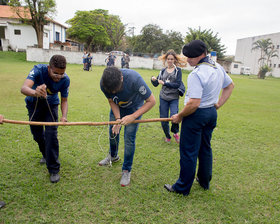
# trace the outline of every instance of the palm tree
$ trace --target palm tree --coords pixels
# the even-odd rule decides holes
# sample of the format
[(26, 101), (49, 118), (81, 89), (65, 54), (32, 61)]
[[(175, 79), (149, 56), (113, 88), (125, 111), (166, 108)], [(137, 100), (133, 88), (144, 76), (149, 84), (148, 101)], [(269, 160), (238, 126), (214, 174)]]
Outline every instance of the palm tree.
[(226, 50), (226, 48), (222, 43), (221, 45), (221, 40), (218, 36), (218, 33), (215, 34), (211, 29), (206, 30), (208, 29), (202, 30), (200, 26), (198, 29), (196, 29), (188, 28), (188, 31), (185, 38), (185, 43), (189, 43), (190, 41), (199, 39), (203, 41), (207, 46), (207, 48), (208, 52), (215, 51), (217, 52), (217, 56), (220, 60), (221, 59), (225, 57), (224, 55)]
[(268, 64), (271, 63), (271, 58), (276, 57), (278, 58), (278, 50), (274, 48), (276, 47), (273, 45), (271, 46), (273, 47), (269, 49), (267, 53), (267, 59), (266, 63)]
[(264, 79), (266, 73), (272, 70), (268, 65), (271, 61), (271, 58), (276, 57), (278, 57), (278, 51), (275, 49), (271, 39), (269, 38), (267, 39), (261, 39), (254, 42), (251, 50), (261, 50), (261, 55), (258, 61), (260, 64), (259, 72), (258, 74), (258, 78)]

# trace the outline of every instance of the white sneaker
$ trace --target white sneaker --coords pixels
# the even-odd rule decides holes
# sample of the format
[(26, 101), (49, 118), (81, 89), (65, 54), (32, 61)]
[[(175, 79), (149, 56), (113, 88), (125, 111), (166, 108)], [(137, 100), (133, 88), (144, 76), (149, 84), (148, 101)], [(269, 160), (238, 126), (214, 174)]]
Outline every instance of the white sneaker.
[(109, 153), (108, 156), (104, 159), (99, 162), (100, 167), (101, 166), (104, 166), (111, 165), (111, 163), (119, 161), (119, 159), (120, 159), (118, 155), (116, 157), (112, 157)]
[(130, 184), (130, 180), (131, 172), (128, 172), (128, 170), (123, 170), (122, 173), (122, 177), (120, 183), (121, 186), (124, 187)]

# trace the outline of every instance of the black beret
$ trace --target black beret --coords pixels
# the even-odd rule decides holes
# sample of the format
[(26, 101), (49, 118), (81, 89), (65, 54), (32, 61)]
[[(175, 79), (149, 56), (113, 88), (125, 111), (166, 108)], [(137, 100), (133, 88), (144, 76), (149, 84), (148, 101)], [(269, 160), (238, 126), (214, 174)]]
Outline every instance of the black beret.
[(193, 40), (184, 46), (182, 51), (185, 56), (191, 58), (195, 58), (201, 55), (205, 52), (207, 48), (205, 43), (203, 41), (199, 40)]

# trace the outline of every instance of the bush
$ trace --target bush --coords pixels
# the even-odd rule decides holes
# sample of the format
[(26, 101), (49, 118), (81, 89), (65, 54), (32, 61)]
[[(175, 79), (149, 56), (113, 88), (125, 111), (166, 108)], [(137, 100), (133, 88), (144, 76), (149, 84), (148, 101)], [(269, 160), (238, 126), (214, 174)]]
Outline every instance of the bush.
[(272, 70), (268, 65), (265, 65), (261, 67), (260, 68), (258, 75), (258, 78), (261, 79), (265, 79), (266, 73)]

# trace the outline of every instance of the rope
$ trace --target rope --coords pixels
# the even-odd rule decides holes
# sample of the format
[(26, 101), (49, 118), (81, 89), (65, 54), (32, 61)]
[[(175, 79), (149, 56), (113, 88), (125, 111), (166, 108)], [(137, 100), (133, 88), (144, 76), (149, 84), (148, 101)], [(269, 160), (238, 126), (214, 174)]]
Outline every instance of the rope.
[[(32, 121), (32, 119), (37, 109), (39, 97), (37, 96), (35, 107), (33, 113), (30, 118), (29, 121)], [(53, 122), (55, 122), (55, 120), (52, 112), (49, 104), (47, 98), (45, 98), (46, 102), (47, 105), (50, 113), (52, 117)]]
[(55, 120), (52, 112), (49, 104), (47, 98), (45, 98), (48, 108), (53, 120), (54, 123), (55, 121)]
[[(112, 125), (118, 124), (120, 123), (116, 121), (100, 122), (44, 122), (26, 121), (19, 121), (15, 120), (3, 119), (2, 122), (5, 123), (15, 124), (28, 125), (47, 126), (85, 126), (85, 125), (89, 126), (93, 126)], [(135, 120), (131, 123), (141, 123), (160, 122), (165, 122), (172, 121), (172, 118), (153, 118), (151, 119)]]

